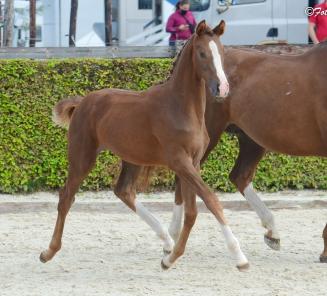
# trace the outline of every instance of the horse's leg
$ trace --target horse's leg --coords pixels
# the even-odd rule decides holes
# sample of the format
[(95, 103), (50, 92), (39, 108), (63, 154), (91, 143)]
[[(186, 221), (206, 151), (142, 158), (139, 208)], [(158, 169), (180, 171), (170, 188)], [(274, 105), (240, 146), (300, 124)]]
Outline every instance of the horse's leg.
[(189, 190), (188, 184), (179, 181), (179, 186), (182, 194), (184, 198), (184, 206), (185, 210), (184, 223), (182, 230), (175, 245), (174, 250), (171, 254), (164, 257), (161, 263), (163, 269), (168, 269), (178, 258), (184, 254), (185, 249), (188, 238), (191, 230), (195, 222), (197, 215), (196, 196), (193, 192)]
[(182, 228), (182, 221), (184, 209), (181, 185), (181, 183), (178, 177), (176, 175), (175, 180), (176, 187), (175, 190), (175, 201), (173, 209), (173, 214), (171, 222), (169, 228), (169, 233), (176, 243), (178, 239)]
[(320, 262), (325, 263), (327, 263), (327, 223), (324, 229), (322, 237), (323, 237), (324, 241), (324, 250), (320, 257)]
[(271, 248), (275, 250), (280, 250), (280, 238), (275, 223), (273, 215), (253, 189), (252, 182), (258, 164), (265, 154), (265, 149), (256, 143), (245, 134), (239, 134), (238, 137), (240, 149), (239, 154), (233, 169), (230, 175), (230, 180), (235, 184), (242, 195), (243, 195), (260, 218), (263, 226), (268, 230), (264, 237), (265, 239), (265, 243)]
[(131, 209), (143, 220), (148, 224), (164, 243), (164, 252), (169, 253), (173, 250), (174, 244), (173, 240), (169, 234), (167, 229), (164, 228), (159, 220), (146, 209), (142, 204), (142, 203), (136, 200), (136, 193), (135, 184), (140, 173), (142, 168), (141, 166), (137, 166), (123, 161), (120, 175), (114, 191), (117, 196)]
[[(197, 170), (194, 166), (191, 159), (186, 154), (182, 153), (177, 156), (175, 152), (173, 159), (170, 159), (169, 163), (170, 163), (169, 167), (176, 172), (180, 179), (190, 187), (189, 190), (193, 192), (201, 198), (207, 207), (214, 215), (220, 224), (227, 243), (228, 248), (237, 261), (237, 266), (240, 270), (248, 268), (248, 262), (240, 248), (238, 241), (229, 227), (223, 213), (223, 209), (217, 197), (204, 182)], [(180, 255), (182, 243), (178, 241), (177, 245), (178, 249), (174, 248), (172, 253), (163, 259), (162, 264), (165, 268), (169, 268)], [(185, 245), (191, 228), (189, 226), (185, 228), (185, 221), (180, 239), (182, 240)]]
[(48, 249), (42, 252), (39, 259), (44, 263), (52, 259), (56, 253), (60, 250), (65, 220), (67, 214), (74, 201), (74, 196), (83, 180), (87, 175), (95, 163), (97, 152), (95, 143), (84, 139), (81, 141), (74, 136), (74, 142), (69, 142), (68, 156), (69, 164), (68, 177), (64, 187), (60, 190), (59, 195), (58, 212), (57, 219), (53, 235)]

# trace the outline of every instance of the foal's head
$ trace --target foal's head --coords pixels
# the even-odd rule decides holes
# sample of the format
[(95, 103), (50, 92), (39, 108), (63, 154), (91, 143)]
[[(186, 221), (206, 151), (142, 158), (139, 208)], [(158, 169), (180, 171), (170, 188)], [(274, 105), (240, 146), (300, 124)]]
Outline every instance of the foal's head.
[(200, 78), (204, 79), (213, 96), (217, 96), (224, 97), (228, 96), (229, 90), (229, 86), (223, 67), (223, 54), (224, 52), (223, 47), (220, 41), (220, 36), (223, 35), (225, 28), (225, 22), (221, 21), (219, 25), (212, 30), (207, 25), (205, 21), (201, 21), (197, 27), (195, 36), (193, 38), (193, 60), (197, 73)]

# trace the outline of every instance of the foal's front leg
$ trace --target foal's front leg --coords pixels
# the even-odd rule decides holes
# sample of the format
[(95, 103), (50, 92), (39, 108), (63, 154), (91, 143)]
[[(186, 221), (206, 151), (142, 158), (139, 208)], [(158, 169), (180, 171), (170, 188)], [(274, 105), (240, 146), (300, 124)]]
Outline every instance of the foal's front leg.
[[(184, 217), (184, 224), (181, 232), (176, 240), (176, 244), (172, 253), (163, 258), (161, 265), (163, 269), (167, 269), (172, 266), (172, 265), (178, 258), (184, 254), (185, 249), (188, 238), (197, 216), (196, 197), (195, 193), (189, 189), (188, 184), (183, 182), (179, 182), (179, 186), (180, 194), (182, 194), (184, 201), (185, 216)], [(177, 223), (181, 223), (181, 218), (176, 216)]]
[[(182, 181), (182, 182), (187, 184), (190, 188), (189, 190), (193, 191), (197, 195), (201, 197), (208, 209), (214, 214), (220, 225), (229, 250), (235, 259), (238, 270), (241, 270), (247, 269), (249, 265), (247, 259), (241, 250), (237, 239), (233, 234), (229, 226), (228, 225), (223, 213), (223, 209), (217, 197), (216, 196), (203, 181), (195, 167), (193, 165), (192, 161), (188, 156), (184, 154), (185, 155), (174, 157), (171, 162), (170, 168), (175, 171)], [(163, 260), (164, 267), (169, 268), (182, 253), (181, 250), (183, 250), (181, 241), (183, 240), (183, 244), (186, 244), (187, 239), (192, 227), (185, 227), (186, 220), (181, 235), (176, 247), (170, 255)], [(186, 211), (186, 199), (185, 202), (185, 220), (187, 215), (189, 210), (189, 205)]]
[(324, 243), (324, 250), (320, 257), (320, 262), (325, 263), (327, 263), (327, 223), (324, 229), (322, 237), (323, 237)]
[(177, 242), (181, 232), (182, 227), (182, 223), (184, 211), (183, 196), (181, 185), (181, 182), (177, 176), (175, 178), (175, 187), (176, 185), (175, 194), (175, 200), (173, 208), (173, 214), (171, 222), (169, 228), (169, 232), (172, 238), (174, 239), (175, 243)]

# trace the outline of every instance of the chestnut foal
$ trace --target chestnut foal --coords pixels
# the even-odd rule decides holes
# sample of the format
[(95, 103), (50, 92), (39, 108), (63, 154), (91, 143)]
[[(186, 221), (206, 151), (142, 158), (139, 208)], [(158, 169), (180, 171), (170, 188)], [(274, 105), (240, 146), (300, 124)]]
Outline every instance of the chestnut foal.
[[(227, 49), (225, 53), (224, 66), (232, 91), (226, 100), (217, 102), (208, 91), (205, 119), (210, 142), (201, 161), (202, 164), (217, 144), (224, 130), (231, 131), (237, 135), (240, 149), (238, 157), (230, 175), (231, 180), (257, 213), (267, 231), (264, 237), (265, 243), (274, 250), (280, 250), (280, 239), (273, 215), (253, 189), (252, 182), (258, 164), (268, 150), (293, 155), (304, 156), (308, 155), (327, 156), (327, 111), (326, 102), (327, 86), (325, 79), (327, 72), (327, 42), (310, 50), (304, 54), (296, 56), (282, 56), (262, 53), (254, 50)], [(172, 221), (169, 228), (170, 235), (177, 241), (182, 226), (183, 208), (183, 194), (178, 177), (176, 181), (175, 202)], [(120, 180), (121, 191), (129, 191), (137, 180), (140, 169), (124, 161), (121, 168), (124, 173)], [(327, 262), (327, 224), (323, 232), (324, 250), (320, 257), (321, 262)]]
[[(169, 80), (164, 84), (152, 87), (146, 91), (142, 92), (108, 89), (92, 92), (84, 98), (74, 98), (61, 101), (53, 108), (57, 124), (69, 124), (68, 139), (68, 157), (69, 163), (68, 178), (64, 187), (59, 193), (58, 216), (52, 239), (48, 249), (41, 253), (40, 258), (43, 263), (50, 260), (61, 247), (61, 241), (66, 216), (74, 200), (74, 196), (83, 180), (94, 165), (98, 153), (105, 149), (109, 149), (124, 160), (137, 165), (151, 166), (156, 165), (166, 165), (180, 177), (185, 211), (184, 225), (178, 240), (175, 245), (167, 230), (161, 224), (140, 202), (136, 201), (135, 190), (122, 191), (119, 182), (115, 191), (121, 200), (125, 203), (149, 225), (164, 242), (164, 250), (169, 253), (162, 259), (162, 268), (169, 268), (183, 254), (188, 237), (197, 215), (196, 202), (196, 195), (201, 197), (209, 210), (213, 213), (220, 225), (229, 249), (234, 258), (239, 269), (248, 268), (248, 262), (241, 250), (238, 241), (229, 227), (223, 213), (223, 209), (217, 197), (202, 180), (199, 173), (200, 163), (209, 141), (204, 118), (206, 102), (205, 88), (207, 84), (213, 96), (217, 95), (219, 86), (220, 97), (226, 97), (230, 89), (222, 66), (223, 50), (219, 37), (223, 34), (225, 25), (223, 21), (212, 31), (203, 20), (198, 26), (195, 33), (185, 47), (174, 72)], [(122, 176), (127, 172), (122, 171)]]

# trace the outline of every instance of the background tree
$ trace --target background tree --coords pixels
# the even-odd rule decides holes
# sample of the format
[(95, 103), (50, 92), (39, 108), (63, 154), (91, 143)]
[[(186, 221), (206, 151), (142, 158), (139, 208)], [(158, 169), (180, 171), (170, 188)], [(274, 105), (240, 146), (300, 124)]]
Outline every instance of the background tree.
[[(2, 10), (2, 1), (0, 0), (0, 23), (4, 22), (3, 21)], [(2, 35), (2, 31), (0, 26), (0, 47), (2, 47), (3, 42)]]
[(70, 18), (69, 37), (69, 45), (70, 47), (74, 47), (76, 42), (76, 28), (77, 16), (78, 4), (78, 0), (71, 0), (71, 9)]
[(105, 10), (105, 40), (106, 46), (110, 46), (112, 43), (112, 0), (104, 0)]
[(4, 43), (3, 41), (4, 46), (9, 47), (11, 47), (13, 44), (13, 38), (14, 18), (14, 0), (7, 0), (5, 1), (4, 14)]
[(31, 47), (35, 47), (36, 39), (36, 0), (30, 0), (29, 3), (30, 20), (29, 29), (29, 46)]

